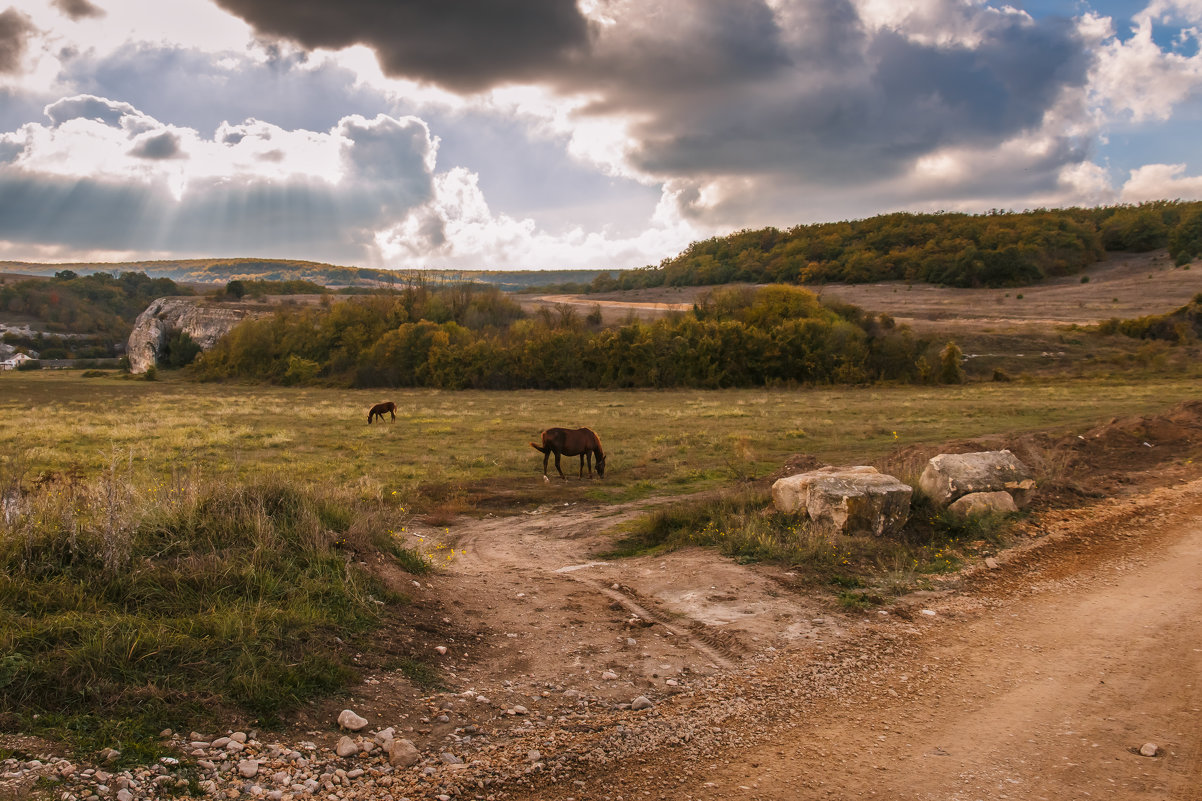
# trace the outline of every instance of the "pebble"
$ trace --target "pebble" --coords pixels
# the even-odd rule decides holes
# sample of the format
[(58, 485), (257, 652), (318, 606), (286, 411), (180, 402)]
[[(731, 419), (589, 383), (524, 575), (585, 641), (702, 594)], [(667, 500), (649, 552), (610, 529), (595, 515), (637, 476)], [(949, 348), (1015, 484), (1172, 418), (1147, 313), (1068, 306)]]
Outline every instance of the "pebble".
[(1148, 742), (1143, 745), (1139, 750), (1140, 754), (1146, 757), (1154, 757), (1158, 755), (1160, 749), (1156, 743)]
[(359, 745), (349, 737), (343, 735), (335, 746), (335, 753), (340, 757), (346, 758), (358, 754), (360, 750)]
[(252, 759), (239, 761), (237, 769), (240, 775), (245, 778), (254, 778), (259, 773), (259, 761)]
[(612, 671), (606, 671), (601, 674), (601, 679), (605, 681), (612, 681), (618, 679), (618, 674)]
[(631, 710), (638, 711), (651, 708), (655, 705), (645, 696), (639, 696), (631, 702)]

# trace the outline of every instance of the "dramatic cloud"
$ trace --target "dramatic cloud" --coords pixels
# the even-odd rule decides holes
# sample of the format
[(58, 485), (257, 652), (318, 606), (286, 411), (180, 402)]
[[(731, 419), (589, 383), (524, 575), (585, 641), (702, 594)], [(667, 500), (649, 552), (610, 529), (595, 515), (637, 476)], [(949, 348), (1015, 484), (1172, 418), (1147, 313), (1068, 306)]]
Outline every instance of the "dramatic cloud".
[(237, 255), (287, 255), (298, 258), (376, 261), (374, 234), (432, 199), (435, 143), (424, 123), (413, 118), (347, 116), (328, 132), (286, 130), (254, 120), (220, 127), (212, 138), (163, 124), (127, 105), (87, 96), (64, 99), (46, 108), (51, 125), (29, 124), (0, 140), (0, 241), (38, 245), (53, 243), (88, 252), (137, 251)]
[(9, 0), (0, 12), (0, 255), (68, 258), (86, 253), (177, 255), (258, 254), (406, 267), (629, 267), (658, 262), (693, 240), (743, 228), (865, 216), (898, 209), (975, 211), (1202, 195), (1195, 128), (1202, 115), (1202, 0), (1152, 0), (1126, 8), (1115, 0), (632, 0), (352, 0), (337, 4), (321, 0)]
[(217, 0), (219, 5), (246, 20), (261, 34), (286, 38), (309, 48), (338, 49), (360, 44), (373, 48), (387, 74), (433, 83), (461, 91), (476, 91), (507, 82), (538, 80), (588, 43), (588, 27), (574, 0), (437, 0), (433, 2), (379, 2), (375, 0), (344, 0), (335, 4), (325, 0)]
[(103, 10), (87, 0), (53, 0), (53, 5), (73, 20), (77, 20), (90, 17), (99, 17), (104, 16), (105, 12)]
[(12, 7), (0, 13), (0, 73), (18, 73), (21, 68), (21, 61), (27, 47), (27, 40), (34, 31), (34, 27), (28, 17)]

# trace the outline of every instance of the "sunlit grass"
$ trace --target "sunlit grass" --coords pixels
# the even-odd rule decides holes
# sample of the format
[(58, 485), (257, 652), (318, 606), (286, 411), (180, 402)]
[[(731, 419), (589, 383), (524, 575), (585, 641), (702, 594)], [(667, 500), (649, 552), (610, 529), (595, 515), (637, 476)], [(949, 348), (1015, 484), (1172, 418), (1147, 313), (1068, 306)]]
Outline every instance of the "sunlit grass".
[[(1196, 380), (1187, 376), (1146, 376), (1129, 379), (1068, 379), (943, 387), (888, 387), (751, 390), (446, 392), (433, 390), (334, 390), (189, 383), (167, 375), (155, 383), (44, 372), (38, 374), (10, 373), (0, 376), (0, 451), (22, 454), (31, 471), (63, 471), (68, 464), (96, 476), (116, 457), (151, 475), (181, 470), (226, 481), (247, 479), (267, 470), (282, 469), (297, 480), (333, 482), (360, 488), (365, 495), (398, 488), (423, 512), (422, 484), (449, 483), (469, 494), (475, 485), (534, 494), (579, 493), (598, 503), (637, 499), (663, 492), (684, 493), (721, 487), (734, 480), (767, 476), (789, 455), (804, 452), (830, 463), (865, 463), (909, 444), (1087, 423), (1111, 416), (1159, 410), (1196, 394)], [(544, 427), (589, 426), (600, 434), (610, 460), (604, 481), (578, 482), (575, 459), (563, 460), (568, 481), (541, 487), (542, 457), (528, 446)], [(398, 420), (366, 426), (365, 409), (385, 397), (399, 403)]]

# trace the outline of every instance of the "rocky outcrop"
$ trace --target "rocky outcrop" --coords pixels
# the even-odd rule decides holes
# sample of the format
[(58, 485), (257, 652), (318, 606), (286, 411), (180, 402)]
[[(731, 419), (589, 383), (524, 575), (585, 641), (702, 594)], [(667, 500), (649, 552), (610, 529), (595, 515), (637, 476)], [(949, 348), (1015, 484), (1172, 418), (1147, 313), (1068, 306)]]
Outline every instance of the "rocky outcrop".
[(171, 331), (184, 331), (204, 350), (209, 349), (223, 336), (245, 319), (269, 315), (273, 310), (251, 307), (241, 304), (220, 304), (194, 297), (166, 297), (155, 300), (137, 319), (128, 341), (127, 350), (131, 373), (143, 373), (156, 364)]
[(818, 529), (829, 535), (866, 533), (879, 536), (897, 533), (909, 518), (912, 488), (892, 476), (882, 474), (870, 466), (849, 467), (829, 467), (780, 479), (773, 484), (772, 492), (775, 508), (786, 513), (806, 513)]
[(931, 459), (919, 479), (919, 487), (939, 506), (944, 506), (963, 496), (973, 493), (1008, 492), (1018, 506), (1022, 507), (1036, 486), (1027, 467), (1008, 450), (958, 454), (939, 454)]

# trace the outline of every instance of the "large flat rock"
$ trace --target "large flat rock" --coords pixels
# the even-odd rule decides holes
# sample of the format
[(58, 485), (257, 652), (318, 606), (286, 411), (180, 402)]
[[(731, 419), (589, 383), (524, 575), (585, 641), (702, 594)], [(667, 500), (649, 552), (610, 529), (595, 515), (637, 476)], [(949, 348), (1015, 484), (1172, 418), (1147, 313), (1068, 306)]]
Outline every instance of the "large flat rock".
[(897, 533), (908, 519), (912, 488), (892, 476), (882, 474), (871, 466), (829, 467), (780, 479), (771, 487), (775, 508), (786, 513), (806, 513), (819, 530), (827, 534), (868, 534), (879, 536)]
[(1009, 492), (1018, 506), (1022, 506), (1035, 486), (1029, 469), (1008, 450), (957, 454), (940, 454), (930, 459), (919, 480), (919, 488), (939, 506), (944, 506), (967, 494), (985, 492)]

